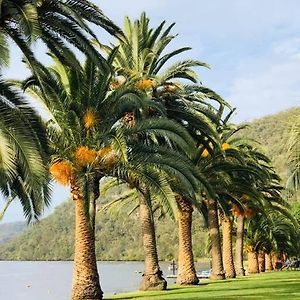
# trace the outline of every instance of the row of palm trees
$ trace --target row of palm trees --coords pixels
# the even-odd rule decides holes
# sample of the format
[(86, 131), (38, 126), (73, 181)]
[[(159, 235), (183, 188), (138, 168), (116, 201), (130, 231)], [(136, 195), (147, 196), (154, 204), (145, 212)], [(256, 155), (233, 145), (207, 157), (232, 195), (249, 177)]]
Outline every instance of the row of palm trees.
[[(204, 63), (194, 60), (183, 60), (171, 65), (170, 60), (190, 48), (186, 47), (167, 52), (167, 46), (176, 37), (171, 33), (174, 23), (167, 27), (164, 21), (156, 28), (150, 28), (148, 19), (144, 13), (135, 23), (126, 17), (123, 31), (115, 25), (94, 5), (88, 1), (19, 1), (1, 0), (0, 5), (0, 39), (4, 41), (0, 61), (6, 64), (9, 54), (6, 39), (10, 37), (23, 52), (32, 75), (22, 82), (14, 82), (48, 111), (48, 116), (42, 119), (11, 83), (1, 80), (1, 108), (1, 153), (1, 189), (9, 198), (19, 197), (28, 220), (38, 217), (49, 202), (49, 182), (51, 177), (63, 184), (70, 185), (76, 213), (75, 245), (72, 299), (103, 299), (95, 257), (95, 225), (96, 203), (100, 196), (99, 183), (103, 177), (115, 177), (114, 184), (126, 183), (135, 192), (134, 208), (139, 209), (145, 257), (145, 269), (141, 286), (141, 290), (166, 289), (167, 285), (160, 269), (156, 246), (154, 212), (158, 211), (177, 220), (179, 228), (178, 284), (198, 284), (192, 250), (191, 226), (193, 210), (198, 209), (208, 221), (212, 259), (212, 278), (235, 277), (235, 271), (243, 273), (243, 240), (256, 256), (263, 251), (268, 254), (272, 251), (283, 252), (288, 242), (291, 249), (295, 245), (293, 233), (296, 225), (280, 195), (279, 179), (267, 159), (253, 144), (243, 139), (239, 133), (243, 129), (228, 123), (234, 109), (215, 92), (199, 83), (194, 67), (209, 67)], [(30, 45), (40, 39), (47, 46), (54, 65), (46, 68), (37, 60)], [(101, 27), (118, 38), (113, 46), (107, 46), (97, 40), (87, 21)], [(237, 262), (234, 267), (232, 249), (234, 219), (238, 223), (236, 243)], [(71, 44), (85, 54), (86, 59), (83, 64), (73, 55)], [(223, 244), (221, 240), (219, 219), (221, 219)], [(260, 231), (261, 222), (265, 222), (265, 231)], [(282, 224), (274, 224), (276, 220), (282, 219)]]

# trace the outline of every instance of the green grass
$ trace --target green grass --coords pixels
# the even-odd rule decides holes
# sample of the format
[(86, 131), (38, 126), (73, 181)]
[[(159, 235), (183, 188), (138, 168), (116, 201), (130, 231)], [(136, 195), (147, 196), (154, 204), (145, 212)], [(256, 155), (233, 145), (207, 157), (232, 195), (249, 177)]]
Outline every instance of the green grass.
[(284, 271), (280, 272), (276, 272), (253, 275), (231, 280), (217, 281), (202, 280), (200, 285), (193, 287), (187, 287), (172, 285), (167, 291), (151, 292), (139, 292), (119, 294), (107, 299), (126, 299), (157, 300), (168, 299), (172, 300), (185, 299), (193, 300), (191, 299), (232, 299), (236, 300), (243, 299), (282, 299), (286, 300), (295, 299), (300, 299), (300, 271)]

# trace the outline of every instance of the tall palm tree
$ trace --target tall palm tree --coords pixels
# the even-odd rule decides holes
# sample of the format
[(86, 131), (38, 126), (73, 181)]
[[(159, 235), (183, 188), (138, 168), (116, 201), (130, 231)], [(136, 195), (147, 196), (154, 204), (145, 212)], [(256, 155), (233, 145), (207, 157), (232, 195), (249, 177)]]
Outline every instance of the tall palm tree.
[[(189, 47), (184, 47), (163, 55), (169, 44), (176, 36), (171, 34), (174, 23), (165, 29), (165, 22), (163, 22), (156, 28), (150, 28), (149, 24), (149, 20), (143, 12), (139, 20), (133, 22), (128, 18), (125, 19), (125, 23), (124, 30), (125, 38), (118, 41), (114, 65), (116, 69), (117, 77), (122, 77), (124, 81), (128, 82), (137, 89), (143, 90), (152, 97), (153, 101), (163, 107), (168, 118), (172, 119), (184, 126), (195, 139), (197, 142), (197, 147), (210, 144), (217, 145), (217, 136), (214, 123), (220, 122), (220, 117), (224, 108), (227, 104), (224, 100), (211, 90), (200, 85), (194, 86), (185, 86), (172, 81), (175, 79), (186, 79), (195, 83), (197, 82), (197, 76), (192, 67), (201, 66), (208, 67), (205, 63), (193, 60), (185, 60), (174, 64), (165, 70), (163, 70), (164, 66), (173, 58), (179, 54), (190, 49)], [(179, 264), (179, 274), (177, 278), (177, 283), (188, 284), (193, 284), (198, 282), (193, 261), (193, 257), (191, 241), (191, 233), (181, 231), (179, 249), (180, 253)], [(185, 197), (177, 197), (184, 201), (178, 201), (178, 206), (181, 207), (179, 220), (180, 228), (190, 231), (192, 217), (191, 216), (193, 209), (191, 209), (191, 202), (186, 201)], [(158, 108), (149, 110), (149, 117), (161, 114)], [(110, 53), (113, 49), (109, 47), (102, 46)], [(216, 109), (214, 108), (213, 101), (220, 106)]]
[[(102, 104), (108, 98), (109, 74), (104, 75), (88, 60), (84, 67), (79, 69), (72, 69), (62, 64), (56, 59), (56, 65), (49, 69), (39, 69), (39, 79), (33, 76), (24, 82), (24, 86), (48, 111), (47, 130), (51, 148), (51, 154), (50, 171), (55, 179), (63, 184), (70, 185), (72, 198), (74, 202), (76, 215), (75, 222), (75, 249), (72, 294), (72, 299), (80, 299), (84, 298), (95, 299), (102, 299), (102, 291), (100, 287), (96, 262), (93, 220), (87, 212), (93, 210), (97, 194), (97, 188), (98, 182), (105, 172), (114, 166), (117, 154), (112, 145), (113, 133), (109, 139), (109, 132), (116, 117), (112, 116), (108, 118), (109, 110), (102, 112), (100, 108)], [(43, 78), (43, 87), (39, 84)]]

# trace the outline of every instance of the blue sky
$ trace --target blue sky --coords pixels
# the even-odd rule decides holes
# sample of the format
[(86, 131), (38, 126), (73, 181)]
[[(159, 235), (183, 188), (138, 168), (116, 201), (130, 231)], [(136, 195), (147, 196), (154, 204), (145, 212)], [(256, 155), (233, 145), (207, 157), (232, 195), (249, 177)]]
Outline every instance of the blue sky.
[[(296, 0), (226, 0), (205, 1), (201, 0), (187, 0), (183, 1), (175, 0), (154, 0), (150, 1), (140, 0), (113, 1), (109, 0), (94, 1), (104, 12), (108, 16), (121, 26), (125, 15), (135, 18), (144, 10), (150, 18), (152, 25), (157, 26), (163, 19), (170, 23), (177, 22), (173, 32), (178, 34), (173, 47), (191, 46), (193, 49), (188, 53), (188, 57), (202, 60), (211, 66), (211, 70), (199, 69), (199, 77), (203, 84), (215, 90), (238, 109), (234, 118), (235, 122), (249, 121), (255, 118), (281, 111), (290, 107), (300, 105), (300, 24), (299, 19), (300, 1)], [(11, 68), (5, 72), (8, 77), (24, 77), (26, 73), (20, 65), (20, 55), (16, 49), (12, 49), (12, 61)], [(5, 221), (21, 219), (22, 214), (20, 209), (16, 204), (8, 212)], [(58, 203), (67, 197), (67, 189), (55, 188), (54, 203)], [(101, 30), (98, 32), (100, 39), (108, 40)], [(38, 48), (39, 52), (44, 52), (43, 48)]]

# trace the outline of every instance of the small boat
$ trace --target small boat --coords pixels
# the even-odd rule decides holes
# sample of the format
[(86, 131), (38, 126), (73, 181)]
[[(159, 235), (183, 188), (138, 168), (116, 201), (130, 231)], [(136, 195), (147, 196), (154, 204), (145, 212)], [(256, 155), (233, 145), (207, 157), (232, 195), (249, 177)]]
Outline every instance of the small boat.
[(211, 275), (212, 269), (208, 269), (210, 270), (202, 270), (201, 272), (197, 272), (197, 277), (200, 278), (209, 278)]

